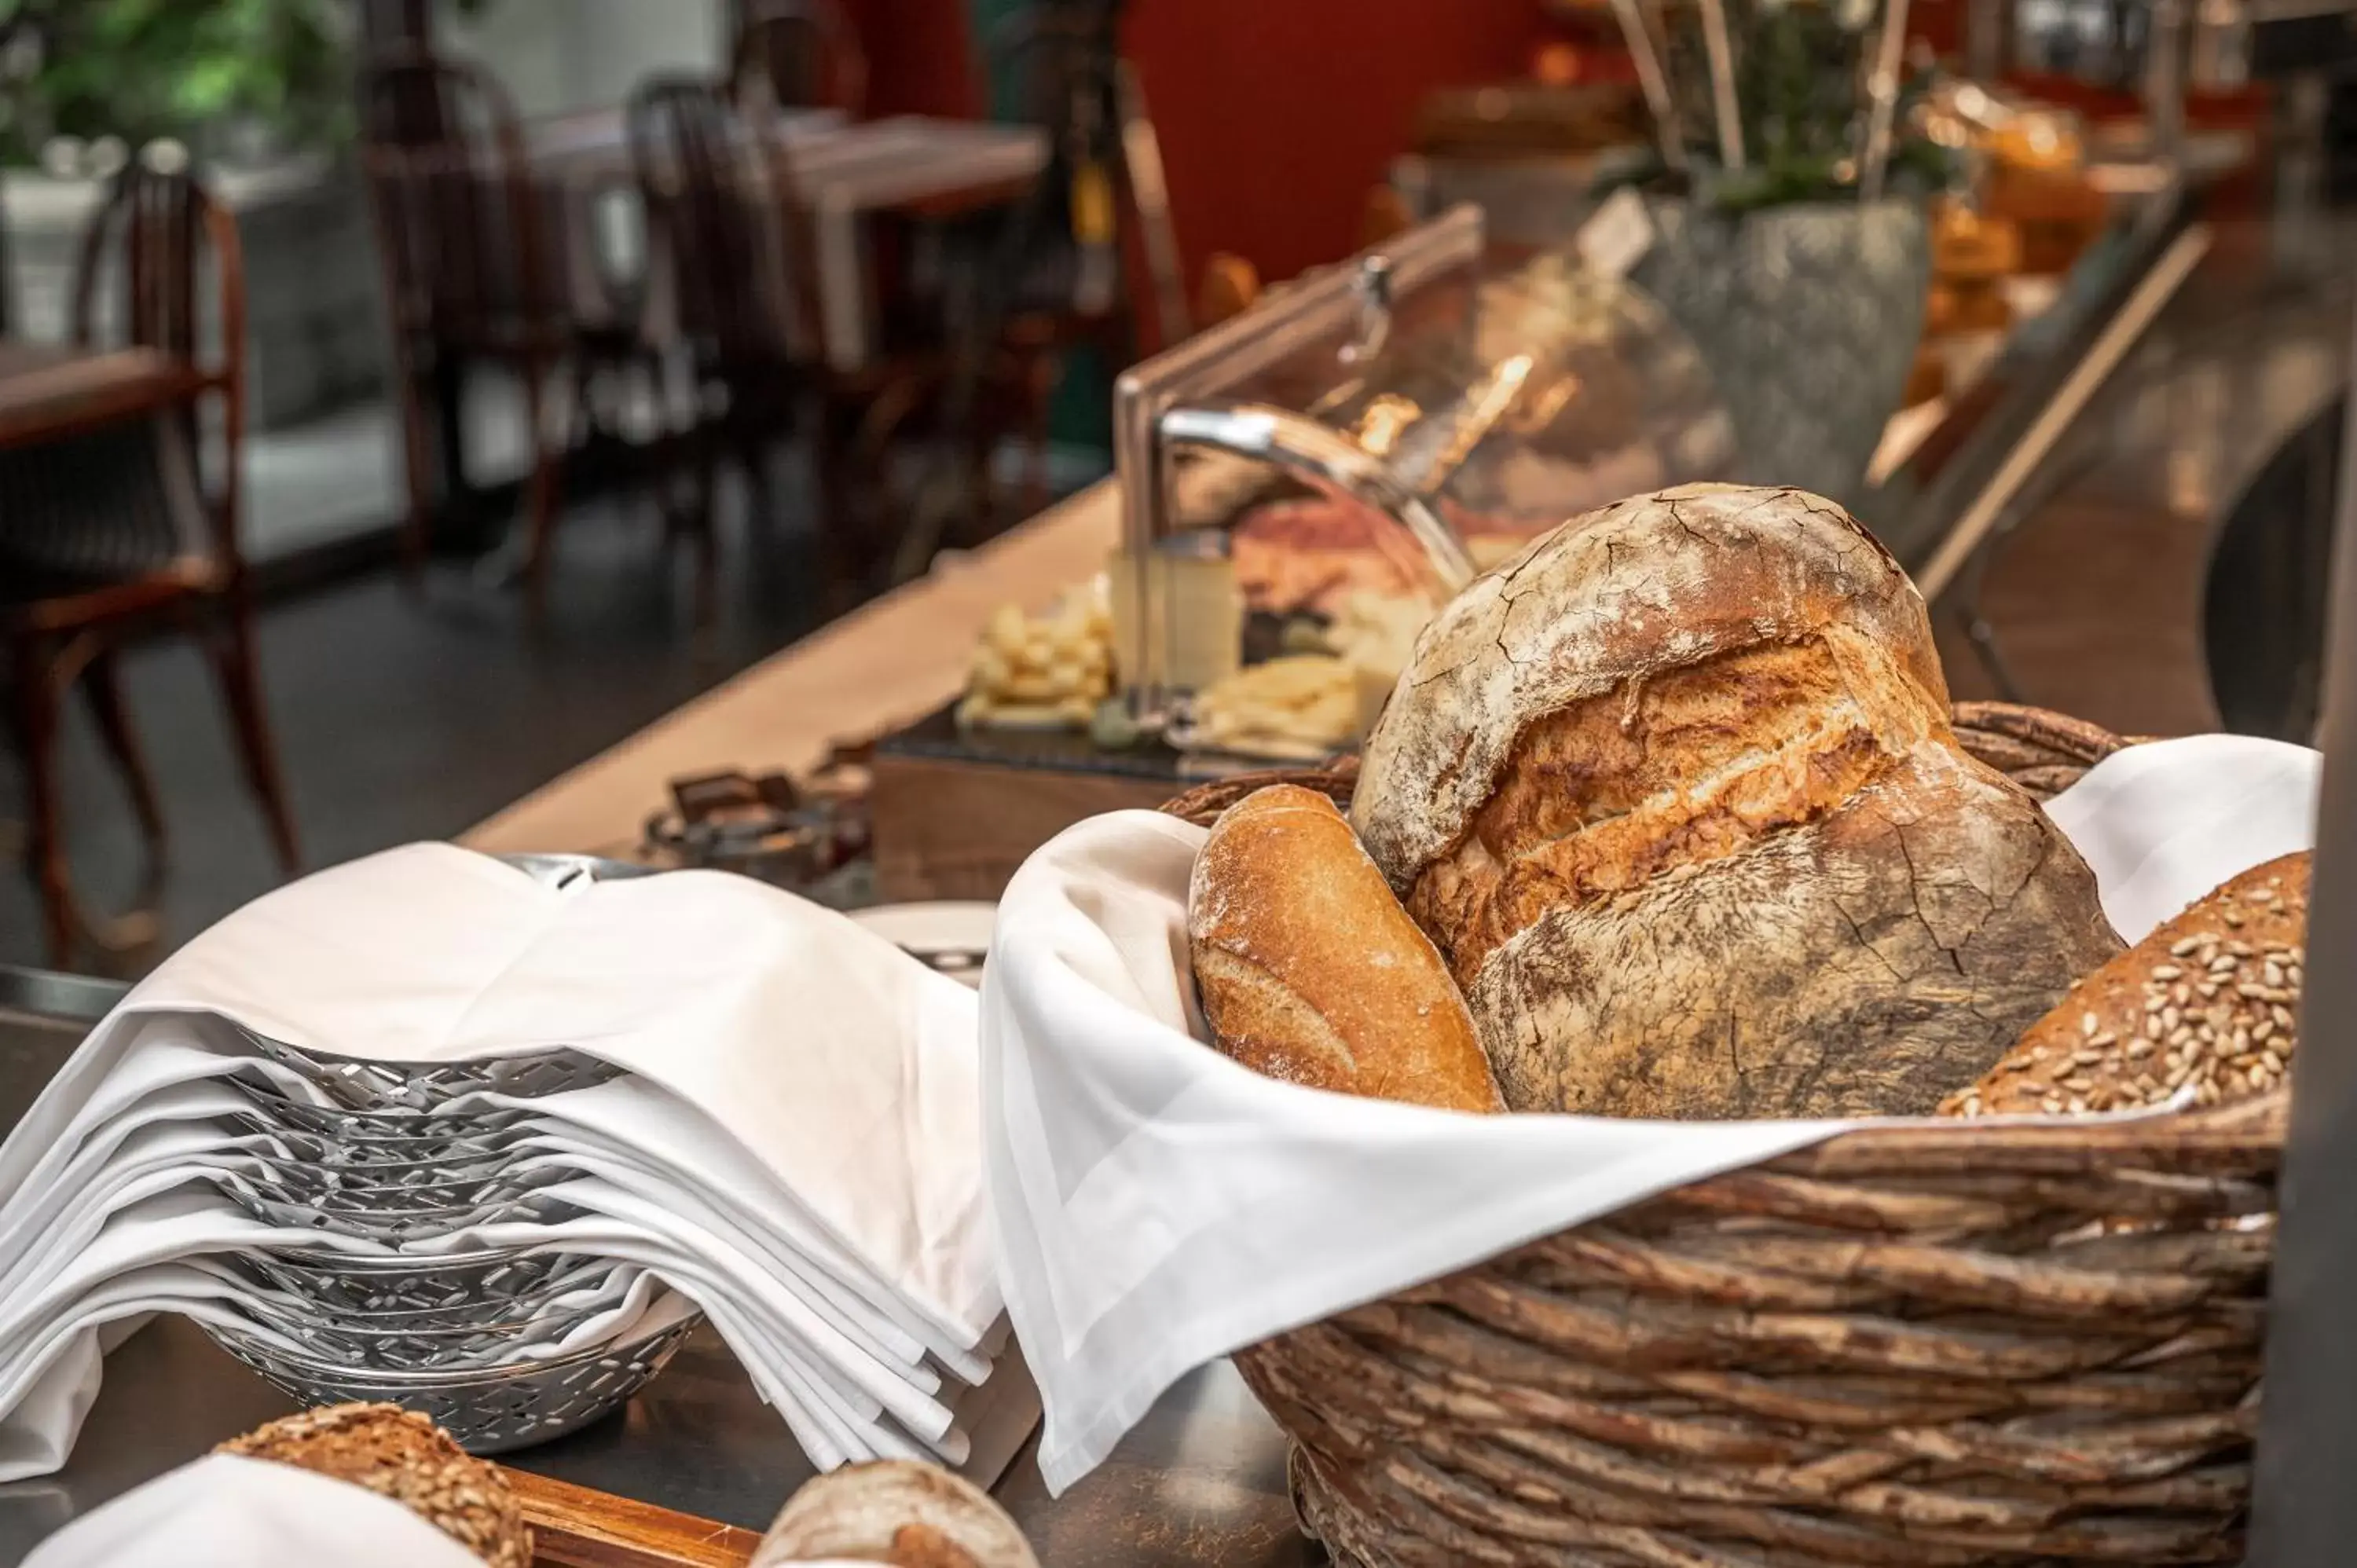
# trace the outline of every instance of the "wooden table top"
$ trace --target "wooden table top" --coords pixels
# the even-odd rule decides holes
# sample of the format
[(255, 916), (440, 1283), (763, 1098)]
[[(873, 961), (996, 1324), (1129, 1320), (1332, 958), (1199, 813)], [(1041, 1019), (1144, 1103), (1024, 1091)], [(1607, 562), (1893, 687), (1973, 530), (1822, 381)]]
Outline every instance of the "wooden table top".
[(568, 852), (627, 854), (636, 846), (643, 821), (669, 801), (668, 781), (689, 773), (724, 769), (806, 771), (823, 760), (831, 746), (900, 728), (951, 701), (963, 688), (968, 665), (988, 617), (1005, 602), (1042, 608), (1057, 593), (1101, 570), (1118, 542), (1120, 508), (1114, 484), (1106, 479), (972, 553), (846, 616), (671, 714), (470, 830), (460, 842), (487, 853)]
[[(1012, 199), (1028, 187), (1049, 160), (1047, 134), (1035, 126), (905, 115), (847, 123), (834, 112), (794, 112), (781, 117), (774, 141), (800, 199), (813, 207), (834, 206), (849, 211), (900, 211), (918, 216), (945, 216)], [(587, 111), (542, 124), (527, 132), (529, 155), (544, 177), (594, 185), (635, 179), (624, 111)]]
[(147, 349), (96, 349), (0, 338), (0, 447), (38, 444), (153, 412), (183, 401), (206, 382), (206, 375), (175, 357)]

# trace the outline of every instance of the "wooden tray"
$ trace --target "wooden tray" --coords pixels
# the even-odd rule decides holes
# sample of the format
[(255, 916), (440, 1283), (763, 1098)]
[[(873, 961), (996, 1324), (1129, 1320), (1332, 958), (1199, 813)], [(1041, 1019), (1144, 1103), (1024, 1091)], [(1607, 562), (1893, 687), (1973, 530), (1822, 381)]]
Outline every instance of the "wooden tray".
[(755, 1532), (508, 1467), (505, 1473), (533, 1530), (537, 1568), (740, 1568), (749, 1561), (761, 1538)]

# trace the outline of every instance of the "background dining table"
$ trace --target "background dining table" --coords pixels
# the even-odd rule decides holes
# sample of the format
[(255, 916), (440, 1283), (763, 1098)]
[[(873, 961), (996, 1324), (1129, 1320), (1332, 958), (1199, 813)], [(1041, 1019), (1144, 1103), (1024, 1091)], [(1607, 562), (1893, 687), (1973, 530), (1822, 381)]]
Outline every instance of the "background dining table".
[[(836, 371), (856, 371), (877, 353), (879, 312), (872, 232), (875, 220), (888, 216), (938, 222), (1005, 206), (1028, 188), (1049, 161), (1049, 138), (1039, 127), (907, 115), (853, 122), (828, 109), (780, 112), (772, 128), (786, 177), (784, 197), (802, 208), (812, 226), (821, 343), (813, 346)], [(645, 224), (614, 221), (608, 202), (617, 194), (635, 195), (636, 177), (624, 109), (608, 108), (534, 122), (525, 129), (526, 152), (561, 235), (562, 295), (578, 319), (595, 322), (614, 318), (625, 308), (619, 275), (633, 270), (615, 252), (631, 248), (630, 230), (646, 234)], [(640, 305), (648, 326), (658, 329), (667, 309), (667, 264), (659, 252), (644, 252)]]

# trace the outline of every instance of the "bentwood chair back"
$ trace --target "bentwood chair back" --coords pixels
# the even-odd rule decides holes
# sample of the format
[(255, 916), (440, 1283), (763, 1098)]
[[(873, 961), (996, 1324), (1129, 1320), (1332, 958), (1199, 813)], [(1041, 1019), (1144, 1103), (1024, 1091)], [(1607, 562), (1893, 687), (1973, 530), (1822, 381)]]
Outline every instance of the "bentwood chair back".
[[(63, 697), (79, 682), (125, 781), (147, 845), (146, 897), (159, 889), (165, 833), (160, 804), (135, 743), (114, 671), (118, 645), (158, 624), (192, 627), (206, 638), (242, 763), (283, 869), (298, 862), (293, 818), (263, 708), (239, 529), (243, 433), (244, 285), (236, 220), (193, 177), (134, 162), (115, 178), (84, 237), (71, 297), (70, 327), (77, 344), (92, 349), (149, 350), (175, 401), (156, 416), (99, 415), (41, 444), (0, 450), (0, 637), (5, 635), (14, 734), (28, 775), (27, 860), (41, 894), (50, 959), (67, 963), (77, 933), (120, 946), (78, 909), (66, 865), (56, 751)], [(218, 448), (208, 456), (199, 443), (217, 434)], [(208, 400), (219, 405), (215, 418), (199, 417)]]
[(757, 510), (767, 510), (770, 448), (792, 425), (813, 373), (801, 349), (815, 349), (818, 331), (803, 216), (793, 200), (783, 160), (767, 134), (768, 112), (740, 115), (718, 81), (662, 75), (641, 83), (629, 102), (628, 129), (632, 162), (647, 221), (651, 263), (668, 273), (668, 311), (669, 348), (684, 357), (692, 392), (690, 422), (676, 442), (694, 467), (693, 501), (673, 521), (697, 544), (696, 615), (699, 626), (710, 623), (716, 593), (716, 464), (725, 450), (742, 465)]
[(470, 64), (415, 48), (372, 58), (362, 68), (361, 157), (384, 244), (394, 322), (401, 329), (474, 350), (506, 353), (557, 341), (562, 315), (524, 140), (508, 95), (494, 78)]
[[(243, 563), (237, 534), (244, 419), (244, 290), (241, 249), (235, 220), (190, 174), (162, 172), (135, 160), (118, 174), (81, 238), (70, 300), (70, 337), (81, 348), (147, 349), (164, 357), (188, 375), (187, 397), (172, 412), (173, 432), (156, 466), (143, 460), (107, 477), (123, 487), (117, 504), (37, 508), (18, 497), (0, 526), (19, 549), (38, 519), (72, 537), (71, 567), (52, 579), (53, 585), (81, 573), (94, 581), (127, 579), (182, 557), (201, 557), (225, 585), (242, 578)], [(211, 462), (199, 461), (200, 406), (214, 400), (223, 448)], [(27, 471), (54, 470), (68, 460), (60, 453), (42, 452), (16, 466)], [(133, 432), (133, 445), (146, 450), (145, 432)]]
[(775, 366), (786, 360), (788, 345), (805, 330), (815, 333), (815, 319), (797, 320), (793, 284), (806, 279), (787, 176), (759, 121), (739, 115), (716, 83), (702, 78), (672, 76), (651, 79), (634, 92), (628, 110), (629, 143), (652, 242), (660, 245), (670, 274), (673, 324), (680, 338), (703, 365), (750, 360)]
[[(526, 584), (536, 611), (544, 589), (563, 446), (551, 446), (543, 403), (571, 344), (558, 257), (517, 114), (499, 81), (470, 63), (408, 46), (371, 57), (361, 69), (361, 156), (378, 241), (395, 355), (410, 499), (406, 540), (412, 568), (422, 562), (428, 541), (436, 484), (429, 452), (436, 440), (454, 442), (457, 369), (469, 360), (488, 360), (510, 370), (522, 385), (534, 459), (526, 500)], [(428, 381), (444, 414), (438, 437), (427, 422)]]

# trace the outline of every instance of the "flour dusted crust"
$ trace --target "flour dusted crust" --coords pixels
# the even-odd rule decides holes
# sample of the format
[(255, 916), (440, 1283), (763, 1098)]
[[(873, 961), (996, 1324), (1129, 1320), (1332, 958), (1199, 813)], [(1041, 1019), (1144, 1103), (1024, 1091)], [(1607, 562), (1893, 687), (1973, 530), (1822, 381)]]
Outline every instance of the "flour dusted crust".
[(1833, 502), (1792, 490), (1694, 485), (1631, 499), (1577, 520), (1462, 594), (1427, 630), (1366, 748), (1354, 820), (1370, 852), (1459, 980), (1511, 1109), (1689, 1118), (1922, 1112), (1980, 1075), (2073, 981), (2118, 951), (2086, 867), (2028, 795), (1960, 750), (1921, 596), (1884, 550)]
[(1491, 956), (1468, 994), (1509, 1105), (1519, 1110), (1555, 1109), (1672, 1120), (1929, 1113), (1956, 1087), (1975, 1081), (2083, 972), (2119, 949), (2080, 875), (2057, 874), (2068, 848), (2028, 796), (1943, 747), (1931, 744), (1811, 824), (1775, 833), (1740, 853), (1682, 866), (1629, 895), (1554, 909)]
[(1839, 506), (1798, 489), (1694, 484), (1629, 499), (1569, 521), (1461, 592), (1429, 625), (1365, 749), (1352, 820), (1370, 853), (1398, 887), (1456, 840), (1489, 797), (1528, 720), (1728, 651), (1802, 639), (1837, 623), (1893, 650), (1931, 703), (1944, 713), (1948, 700), (1921, 596), (1884, 548)]

